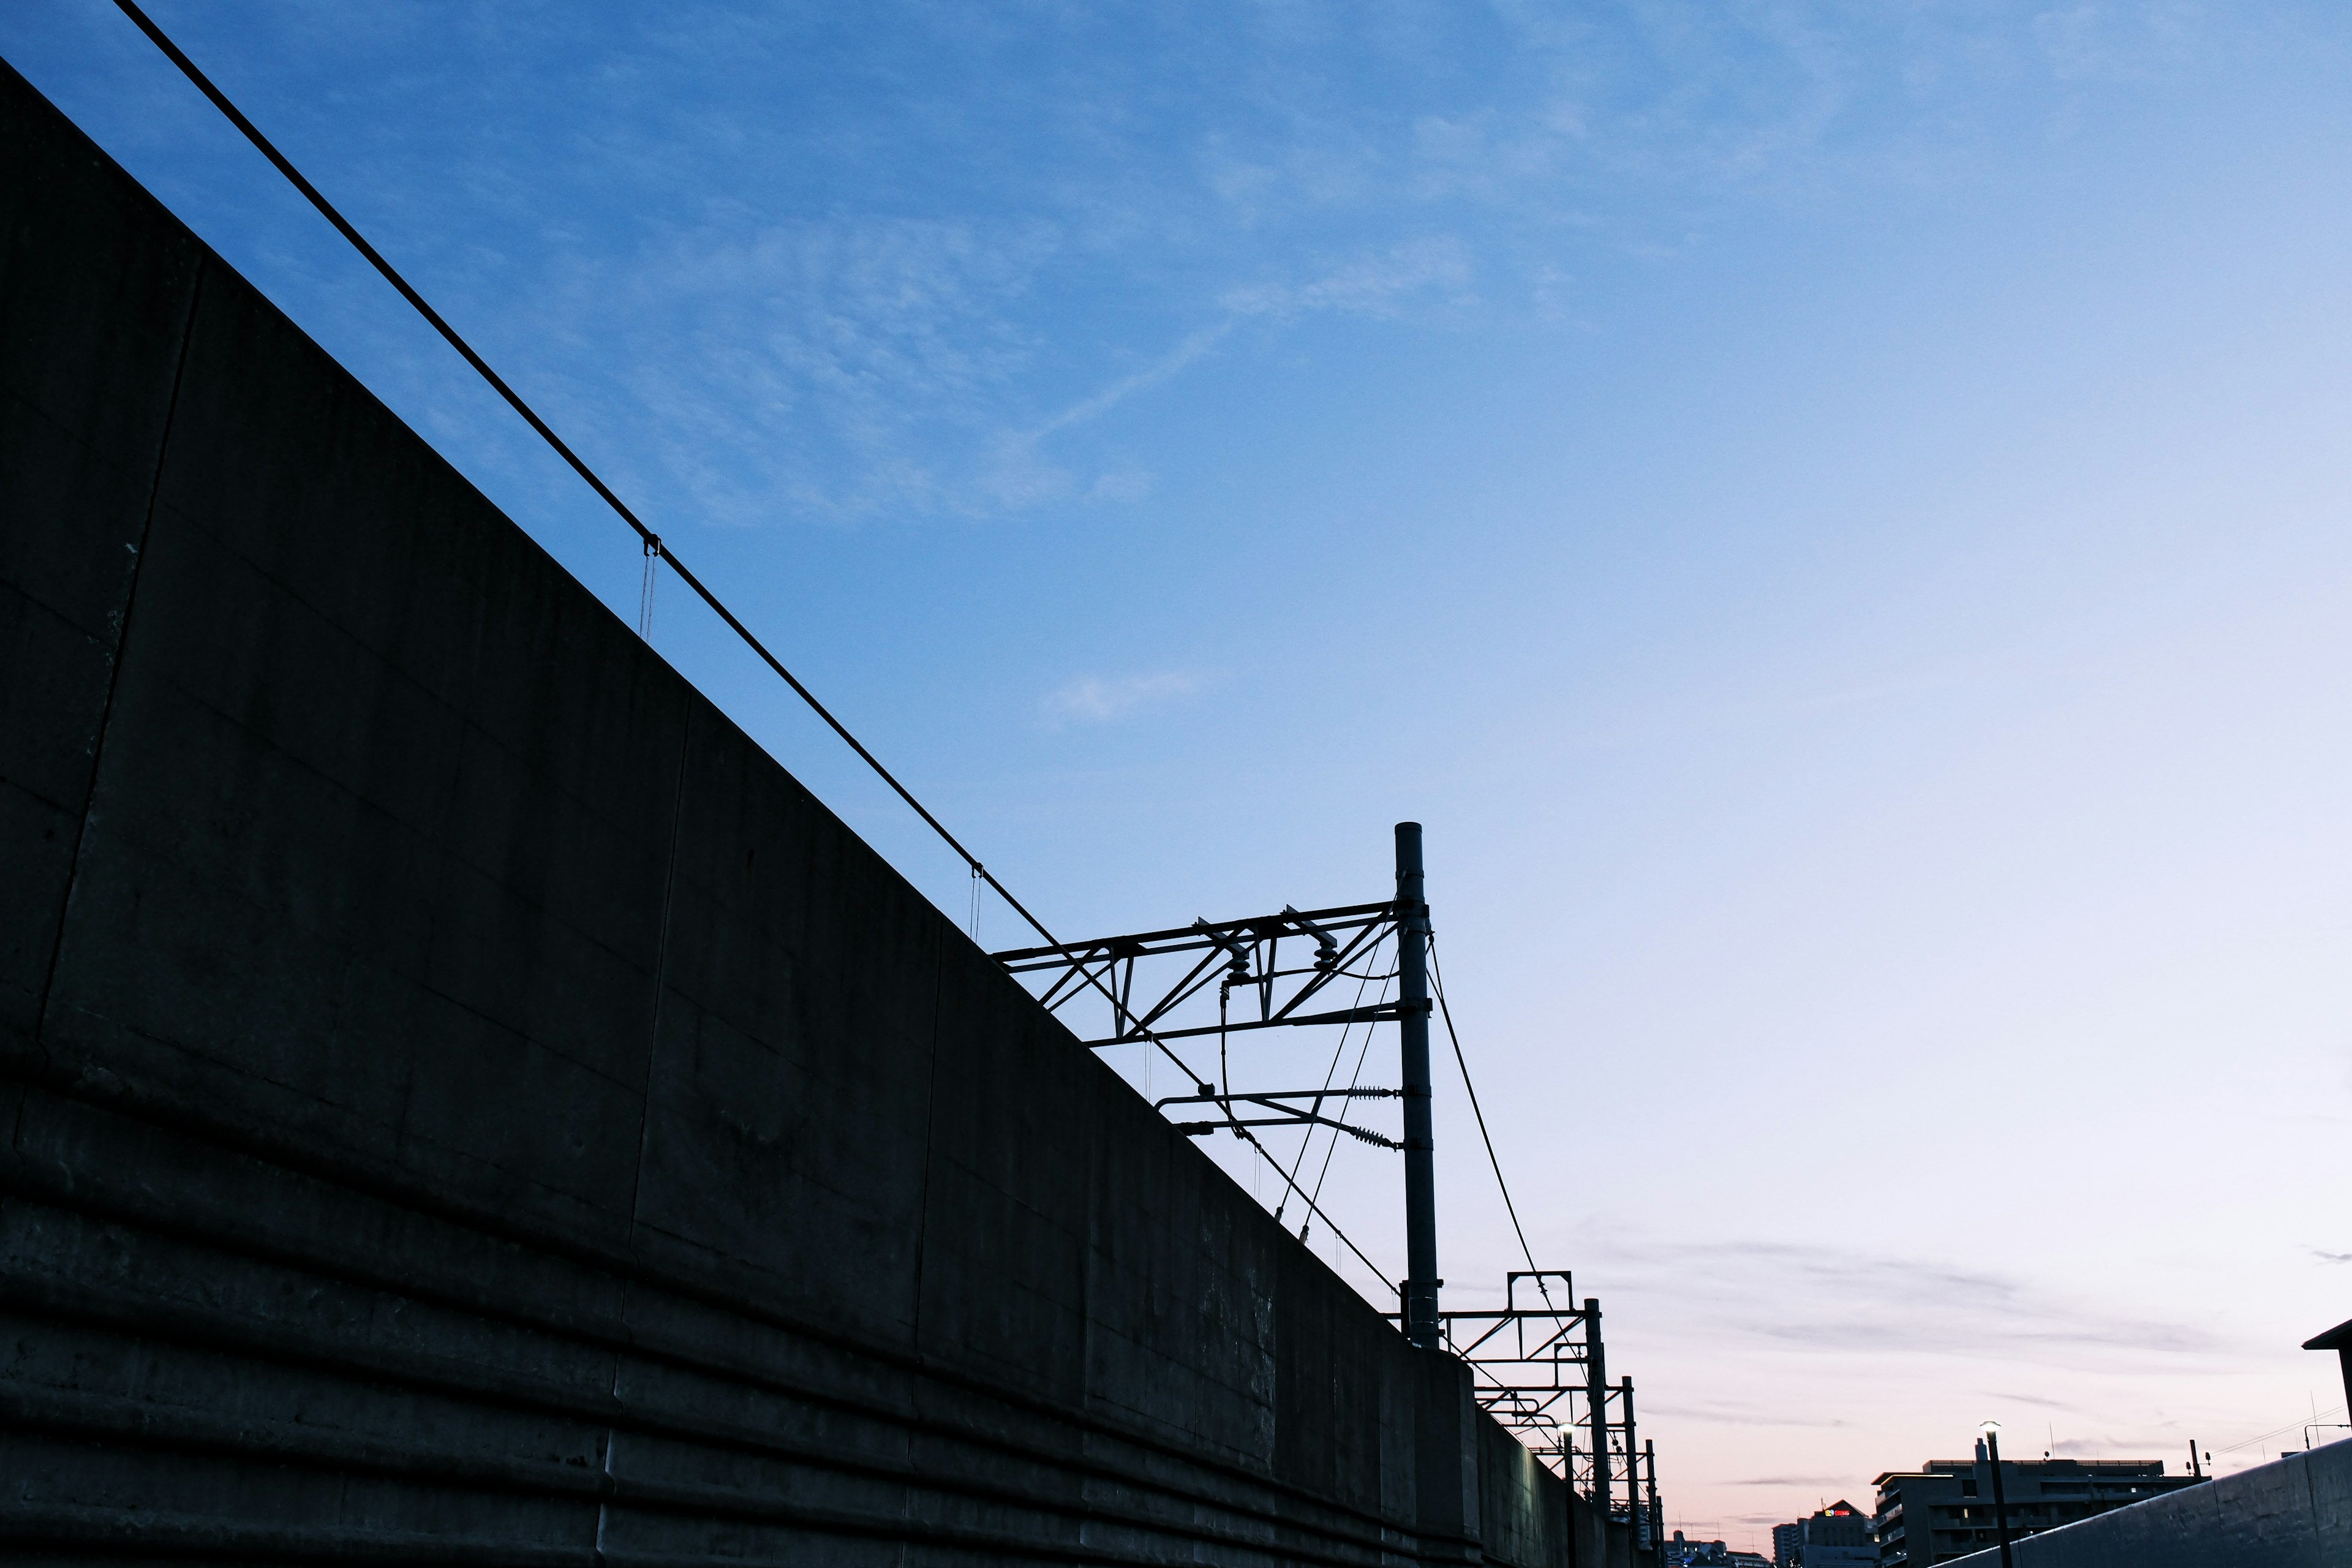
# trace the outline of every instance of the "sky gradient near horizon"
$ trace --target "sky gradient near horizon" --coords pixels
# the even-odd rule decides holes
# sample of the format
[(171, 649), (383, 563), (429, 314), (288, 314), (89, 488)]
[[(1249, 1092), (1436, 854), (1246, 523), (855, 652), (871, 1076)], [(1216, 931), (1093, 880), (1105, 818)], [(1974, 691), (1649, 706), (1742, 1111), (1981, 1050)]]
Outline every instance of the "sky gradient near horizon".
[[(153, 4), (156, 18), (1012, 888), (1064, 931), (1111, 931), (1387, 896), (1390, 823), (1422, 819), (1450, 995), (1533, 1246), (1608, 1306), (1612, 1367), (1635, 1376), (1674, 1527), (1769, 1550), (1769, 1526), (1967, 1444), (1988, 1416), (2016, 1452), (2181, 1458), (2195, 1436), (2232, 1469), (2346, 1417), (2332, 1360), (2294, 1346), (2352, 1313), (2352, 14), (2329, 5), (1863, 0), (1076, 4)], [(0, 52), (626, 618), (637, 616), (636, 543), (101, 0), (22, 0), (0, 12)], [(656, 645), (961, 921), (962, 869), (670, 583), (656, 600)], [(1440, 1082), (1448, 1300), (1490, 1300), (1516, 1250), (1461, 1102)], [(1393, 1167), (1352, 1149), (1334, 1169), (1335, 1211), (1385, 1266), (1398, 1258)], [(1002, 906), (982, 906), (983, 942), (1022, 940)]]

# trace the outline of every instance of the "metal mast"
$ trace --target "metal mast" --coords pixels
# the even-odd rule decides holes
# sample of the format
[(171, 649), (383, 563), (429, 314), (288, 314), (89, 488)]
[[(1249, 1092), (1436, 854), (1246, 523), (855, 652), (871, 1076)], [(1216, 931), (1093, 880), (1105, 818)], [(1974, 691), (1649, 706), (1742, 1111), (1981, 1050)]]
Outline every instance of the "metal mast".
[(1586, 1362), (1588, 1397), (1593, 1464), (1590, 1495), (1605, 1519), (1612, 1506), (1613, 1496), (1607, 1409), (1609, 1394), (1601, 1331), (1601, 1315), (1599, 1300), (1588, 1297), (1583, 1303), (1587, 1332)]
[(1640, 1458), (1637, 1447), (1633, 1383), (1629, 1375), (1621, 1380), (1622, 1449), (1625, 1464), (1628, 1518), (1638, 1519), (1641, 1513), (1640, 1478)]
[(1395, 826), (1401, 1048), (1408, 1274), (1402, 1288), (1405, 1338), (1417, 1348), (1442, 1348), (1434, 1204), (1430, 1027), (1431, 1005), (1426, 962), (1430, 924), (1425, 896), (1421, 824), (1407, 821)]

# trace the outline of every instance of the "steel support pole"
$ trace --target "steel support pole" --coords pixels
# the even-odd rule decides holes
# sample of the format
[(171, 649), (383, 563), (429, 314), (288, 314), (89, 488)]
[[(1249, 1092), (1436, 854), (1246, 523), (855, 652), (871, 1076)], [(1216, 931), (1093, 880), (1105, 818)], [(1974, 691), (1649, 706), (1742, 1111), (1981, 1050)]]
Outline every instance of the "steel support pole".
[(1621, 1380), (1622, 1410), (1621, 1415), (1624, 1453), (1627, 1460), (1625, 1479), (1629, 1517), (1639, 1518), (1641, 1511), (1639, 1454), (1633, 1381), (1629, 1375)]
[(1648, 1544), (1654, 1548), (1662, 1542), (1664, 1538), (1663, 1513), (1658, 1493), (1654, 1440), (1644, 1439), (1643, 1457), (1647, 1472), (1647, 1493)]
[(1601, 1313), (1597, 1299), (1588, 1298), (1585, 1301), (1587, 1388), (1593, 1456), (1590, 1497), (1606, 1520), (1614, 1498), (1609, 1450), (1607, 1405), (1609, 1395), (1601, 1328)]
[(1434, 1201), (1430, 1028), (1431, 1004), (1426, 959), (1430, 928), (1425, 893), (1421, 824), (1404, 821), (1394, 826), (1398, 910), (1400, 1016), (1406, 1216), (1407, 1266), (1402, 1304), (1406, 1339), (1417, 1348), (1442, 1348)]

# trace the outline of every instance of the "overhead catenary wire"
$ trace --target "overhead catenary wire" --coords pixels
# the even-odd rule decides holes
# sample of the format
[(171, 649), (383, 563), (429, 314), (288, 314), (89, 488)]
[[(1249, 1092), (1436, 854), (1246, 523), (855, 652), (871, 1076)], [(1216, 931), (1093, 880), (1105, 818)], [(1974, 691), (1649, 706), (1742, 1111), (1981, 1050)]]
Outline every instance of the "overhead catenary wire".
[[(1486, 1147), (1486, 1162), (1494, 1170), (1494, 1184), (1503, 1197), (1503, 1209), (1510, 1217), (1510, 1229), (1519, 1239), (1519, 1256), (1527, 1258), (1527, 1267), (1536, 1279), (1536, 1293), (1543, 1296), (1543, 1305), (1555, 1310), (1555, 1323), (1577, 1311), (1572, 1303), (1562, 1312), (1536, 1263), (1536, 1252), (1527, 1245), (1527, 1233), (1519, 1226), (1519, 1206), (1510, 1201), (1510, 1183), (1503, 1179), (1503, 1163), (1494, 1151), (1494, 1136), (1486, 1132), (1486, 1114), (1477, 1101), (1477, 1085), (1470, 1081), (1470, 1058), (1463, 1055), (1463, 1039), (1454, 1028), (1454, 1009), (1446, 1005), (1446, 971), (1437, 959), (1437, 933), (1430, 933), (1430, 977), (1437, 993), (1437, 1014), (1446, 1026), (1446, 1037), (1454, 1046), (1454, 1063), (1463, 1075), (1463, 1088), (1470, 1098), (1470, 1114), (1477, 1118), (1477, 1134)], [(1485, 1374), (1494, 1387), (1503, 1387), (1503, 1380), (1473, 1363), (1473, 1370)]]
[[(1368, 1026), (1360, 1040), (1358, 1060), (1351, 1070), (1350, 1089), (1360, 1087), (1363, 1069), (1372, 1037), (1372, 1029)], [(1318, 1199), (1326, 1183), (1338, 1144), (1336, 1131), (1326, 1145), (1325, 1157), (1319, 1169), (1313, 1194)], [(1384, 1004), (1388, 992), (1388, 980), (1392, 977), (1383, 977), (1381, 987), (1375, 999), (1376, 1005)], [(1302, 1241), (1306, 1237), (1302, 1229)]]
[(1430, 960), (1438, 1005), (1480, 1133), (1517, 1238), (1543, 1300), (1551, 1307), (1548, 1287), (1527, 1239), (1484, 1116), (1447, 1003), (1434, 931), (1430, 940)]
[(749, 646), (978, 876), (985, 879), (1050, 944), (1057, 940), (1007, 890), (929, 809), (759, 639), (511, 386), (132, 0), (115, 0), (115, 4), (239, 131), (624, 521), (638, 534), (649, 556), (667, 562), (683, 582)]
[[(1343, 1024), (1322, 1088), (1328, 1093), (1336, 1076), (1336, 1069), (1343, 1055), (1353, 1024), (1352, 1019)], [(1291, 1168), (1291, 1175), (1295, 1179), (1310, 1152), (1317, 1129), (1310, 1126)], [(1371, 978), (1369, 969), (1360, 978), (1359, 988), (1350, 1008), (1351, 1013), (1361, 1009), (1363, 994)], [(1284, 1218), (1285, 1203), (1277, 1205), (1275, 1216), (1278, 1223)], [(1368, 1038), (1375, 1024), (1368, 1020), (1365, 1026)], [(1322, 1097), (1318, 1094), (1315, 1110), (1319, 1113)], [(1335, 1142), (1339, 1133), (1335, 1128), (1331, 1135)]]
[(1299, 1189), (1255, 1132), (1246, 1128), (1236, 1128), (1238, 1134), (1247, 1142), (1261, 1159), (1265, 1160), (1285, 1182), (1291, 1193), (1306, 1202), (1314, 1216), (1322, 1220), (1328, 1229), (1340, 1240), (1389, 1290), (1396, 1290), (1396, 1285), (1330, 1217)]
[[(113, 0), (119, 8), (248, 141), (610, 508), (641, 539), (646, 556), (646, 576), (641, 587), (640, 635), (650, 635), (654, 563), (666, 560), (685, 584), (967, 865), (972, 877), (996, 890), (1010, 908), (1051, 945), (1059, 945), (1058, 938), (1006, 888), (744, 624), (677, 555), (381, 253), (133, 0)], [(1198, 1082), (1198, 1076), (1163, 1042), (1146, 1029), (1145, 1034), (1160, 1051)], [(1087, 981), (1109, 997), (1101, 982), (1088, 974)]]

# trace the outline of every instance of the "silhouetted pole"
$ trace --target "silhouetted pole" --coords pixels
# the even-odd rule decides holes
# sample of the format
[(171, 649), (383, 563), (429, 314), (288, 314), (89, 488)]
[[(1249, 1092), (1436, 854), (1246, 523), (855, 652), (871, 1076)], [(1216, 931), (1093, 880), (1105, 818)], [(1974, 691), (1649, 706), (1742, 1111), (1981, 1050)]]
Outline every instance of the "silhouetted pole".
[(1654, 1549), (1661, 1545), (1664, 1537), (1663, 1514), (1658, 1494), (1654, 1439), (1643, 1441), (1643, 1458), (1647, 1473), (1647, 1515), (1649, 1527), (1646, 1544)]
[(1442, 1347), (1433, 1184), (1433, 1142), (1427, 945), (1431, 928), (1426, 906), (1421, 824), (1404, 821), (1394, 827), (1398, 910), (1400, 1013), (1406, 1214), (1407, 1274), (1402, 1289), (1405, 1337), (1417, 1347), (1434, 1350)]
[(1569, 1568), (1582, 1568), (1574, 1503), (1574, 1450), (1571, 1427), (1562, 1427), (1560, 1451), (1562, 1456), (1564, 1486), (1562, 1496), (1564, 1531)]
[(2002, 1568), (2015, 1568), (1998, 1445), (1997, 1430), (1987, 1428), (1984, 1440), (1989, 1456), (1996, 1515), (1996, 1526)]
[(1637, 1450), (1637, 1433), (1633, 1384), (1629, 1374), (1621, 1380), (1622, 1409), (1622, 1428), (1627, 1465), (1625, 1474), (1629, 1517), (1638, 1519), (1641, 1513), (1640, 1480), (1641, 1471)]
[(1608, 1391), (1601, 1329), (1601, 1314), (1597, 1299), (1589, 1298), (1584, 1300), (1587, 1337), (1588, 1404), (1590, 1407), (1593, 1465), (1591, 1493), (1604, 1520), (1608, 1517), (1613, 1490), (1609, 1455), (1607, 1409)]

